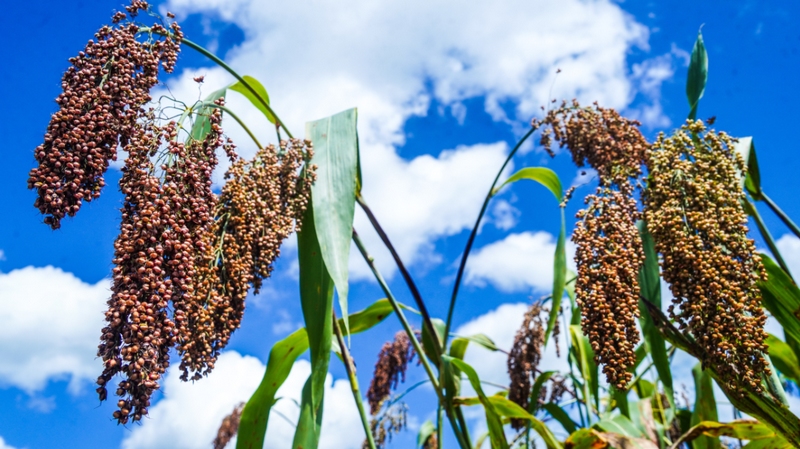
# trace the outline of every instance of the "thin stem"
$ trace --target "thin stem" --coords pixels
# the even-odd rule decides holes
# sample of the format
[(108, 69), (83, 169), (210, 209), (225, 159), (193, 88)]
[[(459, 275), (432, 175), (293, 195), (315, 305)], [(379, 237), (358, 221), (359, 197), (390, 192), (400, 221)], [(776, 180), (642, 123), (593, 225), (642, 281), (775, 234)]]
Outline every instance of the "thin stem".
[(259, 149), (263, 148), (256, 137), (240, 118), (229, 108), (212, 102), (202, 102), (201, 106), (213, 107), (219, 109), (223, 111), (232, 117), (244, 130), (253, 141)]
[(342, 356), (355, 402), (358, 409), (366, 437), (366, 440), (370, 449), (376, 449), (376, 445), (370, 428), (370, 424), (365, 411), (357, 378), (355, 372), (355, 368), (347, 346), (345, 343), (341, 330), (339, 326), (335, 311), (332, 314), (333, 324), (333, 328), (342, 353)]
[(755, 205), (745, 198), (744, 205), (747, 211), (753, 217), (760, 232), (777, 263), (785, 271), (788, 276), (794, 280), (791, 273), (780, 252), (770, 232), (766, 226)]
[[(197, 51), (211, 60), (232, 75), (253, 94), (269, 113), (273, 115), (277, 123), (280, 123), (284, 130), (290, 138), (293, 138), (292, 134), (282, 124), (282, 122), (266, 100), (254, 89), (250, 83), (245, 80), (242, 76), (214, 54), (198, 44), (186, 38), (182, 38), (181, 43)], [(162, 31), (146, 27), (139, 27), (139, 33), (145, 33), (149, 32), (166, 36), (175, 37), (168, 31)]]
[(472, 230), (463, 253), (453, 289), (452, 293), (445, 326), (444, 345), (446, 348), (449, 331), (451, 327), (456, 300), (465, 269), (466, 263), (478, 231), (480, 223), (487, 209), (489, 203), (494, 194), (494, 190), (503, 172), (521, 146), (534, 132), (536, 128), (532, 127), (520, 140), (515, 146), (509, 154), (497, 174), (486, 196), (475, 224)]
[(800, 228), (790, 219), (786, 213), (779, 208), (777, 204), (773, 202), (771, 198), (762, 191), (760, 194), (764, 201), (770, 208), (784, 223), (796, 236), (800, 238)]
[[(361, 195), (357, 193), (356, 200), (364, 211), (376, 231), (385, 245), (389, 250), (403, 277), (413, 297), (423, 319), (424, 324), (431, 336), (436, 336), (437, 333), (432, 323), (430, 315), (419, 291), (411, 276), (391, 242), (388, 236), (379, 223), (374, 214)], [(442, 353), (442, 348), (435, 344), (437, 359)]]
[(437, 434), (437, 445), (439, 449), (443, 449), (443, 408), (440, 402), (437, 407), (437, 426), (436, 430)]
[[(401, 306), (391, 291), (375, 265), (374, 259), (367, 251), (363, 243), (355, 229), (353, 231), (353, 240), (370, 268), (374, 276), (384, 292), (401, 324), (408, 336), (428, 376), (437, 395), (440, 404), (445, 404), (445, 398), (436, 375), (433, 371), (415, 334), (404, 314)], [(456, 423), (452, 410), (447, 410), (448, 420), (453, 428), (460, 447), (463, 449), (471, 449), (464, 439), (459, 427)]]

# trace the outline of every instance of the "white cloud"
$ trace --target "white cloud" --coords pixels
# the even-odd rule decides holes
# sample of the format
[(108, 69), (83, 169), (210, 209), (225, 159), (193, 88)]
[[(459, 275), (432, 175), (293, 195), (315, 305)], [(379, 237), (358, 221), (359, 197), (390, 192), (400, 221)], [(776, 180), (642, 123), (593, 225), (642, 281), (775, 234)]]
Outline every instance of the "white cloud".
[(793, 277), (800, 276), (800, 239), (790, 234), (785, 234), (777, 240), (776, 244), (787, 265)]
[[(482, 287), (488, 283), (505, 292), (521, 292), (528, 291), (545, 292), (552, 289), (553, 275), (553, 261), (556, 245), (555, 236), (543, 231), (535, 232), (511, 233), (503, 239), (486, 245), (476, 250), (467, 262), (465, 283)], [(572, 267), (572, 242), (567, 242), (568, 265)]]
[(45, 387), (48, 379), (70, 377), (70, 391), (77, 392), (83, 380), (93, 380), (102, 370), (102, 365), (96, 358), (96, 352), (103, 321), (104, 302), (109, 298), (109, 281), (103, 280), (93, 285), (85, 283), (70, 273), (49, 266), (44, 268), (28, 267), (0, 274), (0, 296), (3, 300), (3, 306), (0, 310), (0, 373), (0, 382), (18, 387), (32, 393)]
[[(260, 382), (266, 366), (256, 358), (242, 355), (234, 351), (227, 351), (220, 356), (213, 373), (196, 383), (187, 383), (179, 380), (177, 373), (172, 372), (167, 375), (163, 386), (164, 398), (150, 408), (150, 417), (140, 426), (136, 426), (122, 444), (123, 449), (140, 449), (169, 447), (179, 449), (208, 448), (212, 442), (223, 418), (232, 411), (235, 405), (248, 399)], [(359, 447), (363, 438), (363, 431), (347, 380), (334, 381), (328, 374), (325, 396), (322, 430), (320, 447), (326, 449)], [(302, 388), (310, 372), (309, 361), (301, 360), (295, 363), (287, 380), (275, 396), (281, 398), (274, 408), (296, 423), (299, 411), (293, 400), (300, 401)], [(275, 414), (271, 414), (264, 447), (277, 449), (290, 446), (294, 433), (294, 427)], [(232, 448), (236, 442), (230, 442)]]
[(16, 448), (10, 445), (9, 446), (1, 436), (0, 439), (0, 449), (16, 449)]
[(492, 209), (493, 223), (499, 229), (504, 230), (508, 230), (516, 226), (520, 213), (521, 212), (505, 200), (496, 201)]
[[(463, 100), (485, 97), (484, 110), (519, 133), (541, 105), (551, 97), (601, 102), (605, 106), (624, 108), (631, 103), (643, 77), (628, 72), (626, 57), (632, 47), (647, 48), (648, 30), (612, 1), (531, 2), (520, 0), (501, 3), (416, 0), (395, 4), (380, 4), (360, 0), (268, 3), (252, 0), (172, 0), (165, 6), (183, 17), (192, 13), (211, 13), (242, 28), (246, 41), (227, 53), (227, 62), (242, 73), (258, 77), (270, 92), (271, 102), (289, 128), (300, 134), (305, 122), (358, 105), (365, 198), (369, 200), (407, 264), (438, 262), (432, 246), (435, 240), (470, 228), (495, 170), (501, 163), (507, 148), (502, 144), (462, 147), (435, 157), (423, 155), (410, 161), (399, 156), (396, 149), (406, 141), (402, 129), (409, 117), (425, 115), (433, 98), (460, 121), (467, 112)], [(203, 96), (232, 78), (217, 67), (186, 70), (168, 84), (175, 97), (183, 99), (201, 98), (192, 77), (204, 73)], [(262, 115), (237, 93), (228, 95), (229, 103), (265, 143), (274, 137)], [(355, 221), (386, 277), (392, 277), (394, 267), (374, 234), (366, 231), (366, 221), (360, 213)], [(236, 124), (225, 122), (225, 129), (234, 137), (244, 155), (253, 153), (253, 145)], [(353, 264), (355, 278), (368, 275), (365, 264)], [(556, 67), (562, 70), (554, 82)]]

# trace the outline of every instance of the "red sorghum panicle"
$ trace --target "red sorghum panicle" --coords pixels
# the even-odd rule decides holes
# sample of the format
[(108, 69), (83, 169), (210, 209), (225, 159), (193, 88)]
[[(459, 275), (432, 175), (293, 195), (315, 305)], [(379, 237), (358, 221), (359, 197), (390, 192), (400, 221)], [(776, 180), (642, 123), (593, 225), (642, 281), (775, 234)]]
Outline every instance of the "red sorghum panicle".
[[(544, 342), (545, 326), (541, 315), (543, 311), (540, 303), (536, 302), (530, 306), (524, 317), (523, 322), (515, 337), (514, 342), (507, 358), (507, 364), (510, 381), (508, 399), (516, 403), (527, 410), (531, 391), (531, 382), (536, 373), (537, 366), (541, 358), (542, 347)], [(514, 428), (518, 430), (525, 426), (525, 422), (520, 419), (514, 419), (511, 423)]]
[[(105, 183), (103, 177), (110, 161), (115, 160), (118, 144), (125, 148), (135, 132), (136, 122), (143, 112), (142, 106), (150, 100), (149, 90), (158, 82), (159, 64), (171, 73), (176, 60), (182, 35), (179, 27), (173, 21), (172, 36), (140, 42), (136, 38), (139, 27), (134, 24), (120, 24), (113, 27), (104, 26), (77, 56), (70, 59), (72, 65), (63, 76), (62, 83), (63, 93), (55, 100), (60, 109), (52, 116), (42, 144), (34, 150), (38, 166), (29, 172), (28, 187), (37, 191), (35, 205), (45, 217), (43, 221), (54, 229), (60, 228), (60, 221), (66, 216), (74, 216), (83, 202), (98, 198)], [(148, 7), (146, 2), (137, 1), (127, 8), (131, 15)], [(114, 18), (115, 23), (125, 18), (125, 13), (117, 13)], [(152, 28), (165, 31), (161, 24)]]
[(392, 390), (396, 388), (399, 382), (405, 381), (405, 374), (408, 364), (413, 358), (415, 353), (408, 335), (405, 331), (398, 331), (393, 341), (385, 343), (381, 349), (367, 395), (370, 406), (370, 413), (374, 416), (379, 412), (383, 403), (390, 395)]
[(756, 283), (767, 278), (756, 252), (754, 242), (747, 237), (747, 217), (741, 204), (745, 199), (740, 183), (746, 168), (741, 157), (733, 148), (733, 139), (724, 133), (706, 129), (702, 121), (688, 122), (670, 137), (660, 136), (648, 154), (647, 163), (650, 175), (644, 197), (645, 215), (658, 252), (662, 254), (662, 272), (674, 296), (669, 314), (705, 348), (704, 366), (713, 365), (723, 381), (735, 389), (748, 388), (760, 393), (762, 373), (770, 373), (767, 364), (764, 326), (766, 317), (760, 305), (761, 295)]
[(105, 368), (97, 382), (100, 386), (97, 390), (101, 400), (107, 398), (106, 386), (115, 374), (121, 373), (127, 378), (119, 384), (116, 393), (120, 398), (114, 416), (121, 424), (131, 419), (137, 421), (147, 414), (151, 394), (159, 387), (158, 382), (169, 364), (168, 350), (175, 342), (175, 325), (168, 313), (167, 306), (172, 293), (172, 281), (164, 278), (164, 246), (161, 242), (167, 216), (163, 210), (164, 191), (149, 158), (150, 152), (162, 142), (163, 131), (148, 122), (137, 129), (128, 142), (129, 151), (120, 185), (125, 196), (120, 233), (115, 243), (115, 253), (112, 292), (106, 317), (107, 325), (103, 330), (98, 355), (103, 360)]
[(224, 418), (218, 430), (217, 436), (215, 438), (212, 443), (213, 449), (224, 449), (233, 437), (237, 435), (240, 422), (241, 416), (245, 403), (242, 402), (234, 408), (232, 412)]
[(579, 166), (589, 165), (597, 170), (600, 184), (596, 192), (585, 199), (587, 207), (578, 213), (579, 221), (571, 239), (577, 244), (576, 259), (578, 270), (576, 293), (582, 316), (582, 328), (592, 344), (597, 362), (602, 363), (608, 382), (623, 390), (631, 378), (628, 368), (635, 363), (634, 347), (640, 341), (636, 325), (639, 296), (638, 273), (644, 258), (639, 234), (635, 224), (640, 216), (633, 194), (635, 189), (633, 180), (640, 175), (648, 144), (638, 129), (639, 123), (620, 116), (616, 111), (597, 106), (583, 107), (574, 102), (570, 107), (565, 102), (560, 108), (550, 111), (543, 120), (534, 122), (534, 126), (546, 126), (541, 143), (550, 154), (553, 139), (570, 150), (574, 162)]
[[(195, 371), (193, 379), (198, 379), (212, 368), (217, 356), (227, 343), (233, 331), (239, 327), (244, 312), (245, 300), (251, 284), (257, 293), (263, 280), (269, 277), (273, 263), (280, 253), (280, 244), (294, 231), (300, 229), (302, 217), (308, 205), (311, 183), (315, 180), (314, 167), (307, 165), (313, 154), (312, 142), (294, 139), (280, 144), (281, 152), (271, 145), (258, 151), (253, 160), (247, 161), (236, 158), (226, 174), (228, 180), (222, 190), (215, 214), (216, 219), (208, 235), (209, 243), (202, 248), (203, 263), (199, 266), (195, 294), (199, 300), (193, 302), (187, 311), (188, 333), (182, 339), (179, 346), (182, 356), (181, 369), (186, 380), (190, 371)], [(231, 143), (225, 143), (224, 147), (229, 154), (233, 154)]]

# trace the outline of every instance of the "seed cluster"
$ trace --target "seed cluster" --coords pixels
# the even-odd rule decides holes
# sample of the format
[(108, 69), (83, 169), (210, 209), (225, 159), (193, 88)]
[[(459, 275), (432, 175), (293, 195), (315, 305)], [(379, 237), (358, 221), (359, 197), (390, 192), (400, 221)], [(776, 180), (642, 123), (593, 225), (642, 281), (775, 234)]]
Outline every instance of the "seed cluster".
[[(212, 370), (217, 357), (241, 322), (245, 298), (251, 284), (257, 288), (270, 273), (280, 245), (299, 221), (308, 202), (310, 185), (314, 178), (313, 167), (302, 167), (312, 156), (311, 143), (299, 141), (283, 142), (279, 153), (273, 145), (261, 150), (251, 162), (238, 159), (232, 144), (224, 141), (220, 124), (222, 117), (219, 108), (209, 115), (210, 130), (202, 140), (179, 141), (178, 124), (171, 122), (162, 127), (155, 125), (153, 110), (140, 121), (127, 147), (129, 153), (120, 184), (125, 197), (120, 234), (116, 240), (112, 292), (98, 353), (105, 365), (97, 390), (102, 400), (107, 396), (106, 386), (115, 374), (122, 373), (125, 377), (116, 390), (119, 409), (113, 414), (121, 423), (140, 420), (147, 412), (151, 396), (169, 364), (169, 348), (176, 347), (181, 356), (181, 379), (198, 380)], [(226, 175), (229, 179), (218, 198), (212, 191), (212, 173), (217, 164), (216, 152), (221, 147), (235, 160)], [(158, 173), (154, 160), (162, 162)]]
[[(530, 306), (524, 317), (523, 322), (516, 335), (507, 359), (508, 372), (511, 381), (507, 398), (527, 410), (531, 391), (531, 382), (536, 373), (541, 357), (542, 348), (544, 343), (545, 325), (542, 316), (543, 309), (540, 303), (536, 302)], [(514, 428), (518, 430), (525, 426), (525, 421), (520, 419), (514, 419), (511, 423)]]
[[(144, 112), (142, 108), (150, 99), (149, 90), (158, 83), (159, 66), (171, 73), (177, 59), (182, 33), (177, 23), (171, 22), (171, 37), (157, 39), (151, 38), (142, 43), (136, 39), (139, 27), (133, 23), (102, 27), (78, 55), (70, 59), (71, 66), (62, 77), (62, 92), (56, 100), (59, 110), (52, 116), (42, 144), (34, 150), (38, 166), (29, 172), (28, 188), (37, 190), (37, 198), (34, 205), (45, 215), (44, 222), (54, 229), (59, 229), (62, 218), (75, 215), (83, 203), (98, 198), (105, 183), (103, 176), (111, 161), (115, 160), (118, 144), (125, 149), (136, 132), (136, 122)], [(147, 3), (137, 0), (127, 7), (130, 16), (135, 17), (139, 10), (147, 10)], [(113, 20), (117, 23), (126, 18), (126, 14), (118, 11)], [(162, 25), (153, 25), (153, 31), (167, 32)]]
[(595, 193), (587, 196), (585, 200), (587, 207), (578, 213), (579, 221), (571, 239), (577, 244), (576, 259), (578, 270), (576, 293), (582, 316), (582, 329), (591, 342), (597, 363), (602, 363), (608, 382), (623, 390), (632, 378), (628, 370), (635, 362), (634, 349), (639, 340), (636, 324), (639, 296), (638, 274), (644, 258), (641, 241), (635, 224), (640, 216), (633, 194), (635, 189), (633, 180), (641, 174), (641, 167), (649, 145), (638, 129), (639, 123), (620, 116), (616, 111), (598, 106), (584, 108), (574, 101), (570, 107), (565, 103), (559, 108), (551, 111), (534, 126), (545, 126), (541, 144), (551, 153), (553, 139), (570, 150), (574, 162), (579, 166), (589, 165), (598, 171), (599, 185)]
[(212, 443), (213, 449), (224, 449), (238, 432), (241, 416), (245, 403), (240, 403), (235, 407), (231, 413), (224, 418), (218, 430), (217, 436), (215, 438)]
[(410, 341), (409, 337), (405, 331), (397, 331), (393, 341), (384, 343), (378, 357), (373, 376), (367, 394), (371, 415), (375, 416), (380, 410), (383, 403), (390, 395), (392, 390), (396, 388), (399, 382), (404, 382), (408, 363), (413, 360), (415, 353)]
[(760, 377), (767, 369), (764, 323), (767, 319), (760, 305), (761, 296), (756, 284), (759, 280), (766, 280), (766, 274), (755, 252), (754, 242), (747, 237), (747, 218), (742, 205), (744, 194), (739, 183), (746, 168), (742, 158), (733, 148), (733, 140), (724, 133), (706, 129), (701, 121), (689, 121), (670, 137), (660, 136), (647, 156), (650, 176), (644, 197), (645, 215), (658, 252), (662, 254), (662, 272), (674, 296), (669, 315), (679, 323), (682, 330), (688, 330), (706, 350), (704, 366), (715, 365), (723, 380), (735, 389), (748, 388), (761, 392)]

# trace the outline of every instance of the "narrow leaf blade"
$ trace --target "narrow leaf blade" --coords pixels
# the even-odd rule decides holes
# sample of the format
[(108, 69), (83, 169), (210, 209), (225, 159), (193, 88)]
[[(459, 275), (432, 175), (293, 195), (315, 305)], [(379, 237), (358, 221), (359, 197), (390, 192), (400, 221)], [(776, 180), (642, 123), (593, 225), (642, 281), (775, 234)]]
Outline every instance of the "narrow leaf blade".
[[(238, 81), (229, 86), (229, 89), (239, 93), (246, 97), (255, 107), (261, 111), (270, 123), (275, 124), (276, 120), (274, 116), (264, 105), (257, 96), (252, 93), (242, 82)], [(247, 75), (242, 77), (268, 105), (270, 103), (269, 96), (265, 88), (258, 80), (251, 76)]]
[(692, 120), (696, 120), (697, 109), (699, 101), (703, 96), (708, 76), (708, 56), (705, 48), (701, 31), (699, 30), (692, 52), (689, 65), (686, 88), (686, 93), (690, 108), (690, 113), (688, 118)]

